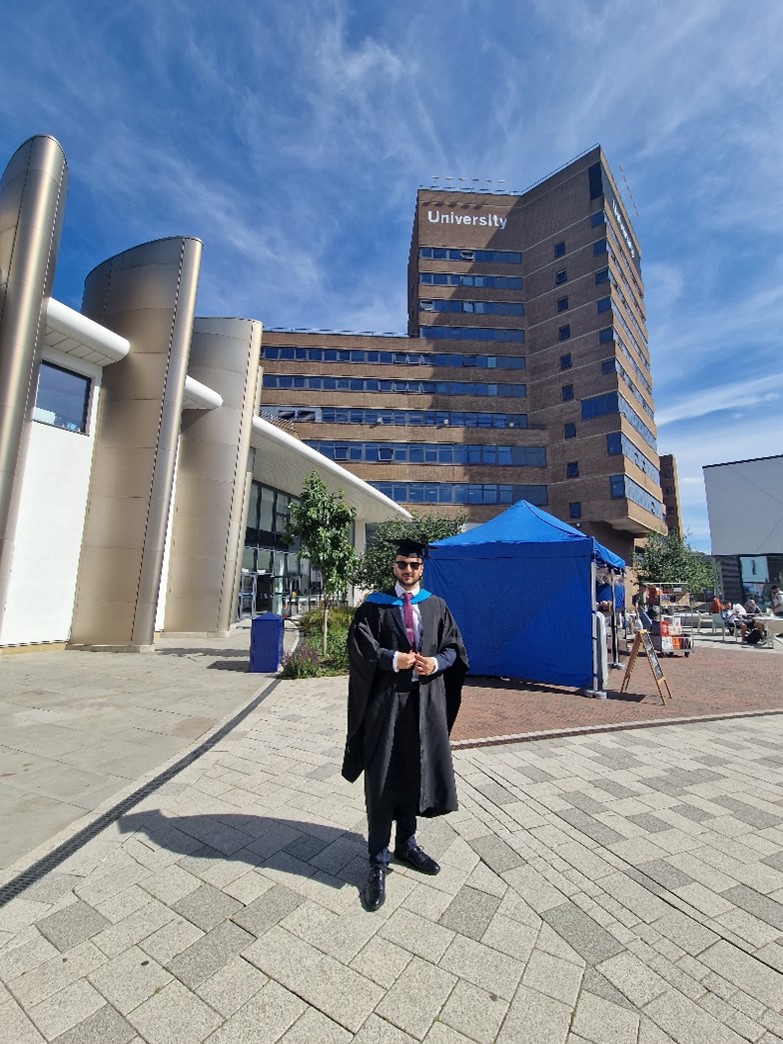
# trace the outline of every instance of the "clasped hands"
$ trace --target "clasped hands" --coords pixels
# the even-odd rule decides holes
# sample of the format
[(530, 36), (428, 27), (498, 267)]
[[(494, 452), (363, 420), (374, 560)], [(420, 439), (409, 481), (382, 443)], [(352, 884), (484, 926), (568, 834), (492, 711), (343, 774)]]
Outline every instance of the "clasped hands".
[(398, 669), (415, 669), (416, 673), (423, 676), (431, 675), (435, 673), (437, 668), (437, 662), (435, 658), (424, 656), (416, 652), (409, 652), (397, 651), (397, 658)]

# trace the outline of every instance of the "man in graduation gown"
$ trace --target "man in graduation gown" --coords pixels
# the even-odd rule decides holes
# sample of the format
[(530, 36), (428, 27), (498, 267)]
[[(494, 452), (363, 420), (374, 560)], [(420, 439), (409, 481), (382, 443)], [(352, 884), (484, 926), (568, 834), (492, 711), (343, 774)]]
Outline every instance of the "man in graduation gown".
[(419, 543), (404, 540), (397, 547), (393, 568), (396, 583), (392, 589), (371, 594), (356, 611), (347, 639), (350, 663), (347, 740), (342, 775), (352, 782), (364, 771), (370, 871), (364, 894), (365, 908), (376, 911), (385, 901), (385, 877), (390, 863), (389, 841), (395, 824), (395, 859), (421, 872), (436, 875), (441, 868), (416, 843), (416, 815), (437, 816), (458, 808), (449, 737), (459, 706), (462, 685), (469, 663), (459, 630), (444, 600), (421, 588), (423, 546)]

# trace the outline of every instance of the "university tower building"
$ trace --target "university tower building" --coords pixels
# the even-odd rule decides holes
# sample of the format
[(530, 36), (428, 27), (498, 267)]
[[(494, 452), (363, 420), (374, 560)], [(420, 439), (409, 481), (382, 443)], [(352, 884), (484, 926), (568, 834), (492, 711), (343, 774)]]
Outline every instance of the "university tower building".
[(629, 560), (635, 539), (650, 531), (665, 532), (639, 245), (601, 147), (597, 146), (521, 194), (431, 187), (418, 191), (408, 268), (408, 336), (264, 330), (262, 414), (289, 425), (298, 437), (408, 509), (467, 515), (468, 524), (480, 524), (522, 498), (581, 528)]

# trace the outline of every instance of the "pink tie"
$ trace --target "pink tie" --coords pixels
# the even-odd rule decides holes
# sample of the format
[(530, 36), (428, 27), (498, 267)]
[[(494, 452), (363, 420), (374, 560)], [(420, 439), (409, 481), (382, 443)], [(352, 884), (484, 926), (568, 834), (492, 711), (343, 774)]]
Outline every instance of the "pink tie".
[(415, 628), (414, 617), (411, 604), (412, 594), (406, 591), (403, 595), (403, 621), (407, 637), (412, 650), (415, 649), (416, 640), (415, 637)]

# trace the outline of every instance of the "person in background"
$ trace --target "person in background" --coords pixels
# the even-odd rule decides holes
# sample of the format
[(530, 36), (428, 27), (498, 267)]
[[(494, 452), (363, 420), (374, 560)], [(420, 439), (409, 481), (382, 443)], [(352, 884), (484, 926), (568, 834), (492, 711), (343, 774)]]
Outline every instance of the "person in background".
[(715, 595), (710, 603), (709, 612), (715, 614), (719, 614), (723, 611), (723, 606), (719, 597)]
[(747, 614), (751, 616), (757, 614), (761, 612), (760, 608), (756, 602), (752, 597), (748, 597), (744, 604), (745, 609)]
[(770, 608), (773, 615), (777, 617), (783, 617), (783, 593), (777, 585), (773, 585), (770, 592), (771, 602)]
[(423, 545), (406, 539), (398, 544), (393, 564), (394, 587), (372, 594), (356, 610), (348, 635), (349, 670), (348, 729), (342, 775), (352, 783), (364, 772), (370, 870), (363, 896), (365, 909), (376, 912), (385, 902), (385, 881), (390, 861), (389, 843), (395, 825), (394, 859), (422, 873), (436, 875), (440, 865), (420, 848), (416, 839), (417, 815), (438, 816), (458, 809), (449, 734), (458, 710), (468, 659), (459, 629), (444, 600), (422, 589)]
[(764, 639), (767, 635), (766, 629), (760, 620), (753, 618), (749, 618), (745, 621), (740, 622), (739, 626), (742, 641), (751, 645), (756, 645)]

